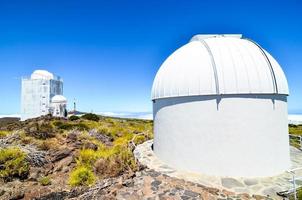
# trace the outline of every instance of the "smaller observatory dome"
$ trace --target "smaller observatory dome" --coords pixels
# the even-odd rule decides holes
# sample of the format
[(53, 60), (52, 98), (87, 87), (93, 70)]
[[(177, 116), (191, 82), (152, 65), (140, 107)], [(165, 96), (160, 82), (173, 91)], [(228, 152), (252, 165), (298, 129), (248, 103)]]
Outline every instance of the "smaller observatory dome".
[(51, 112), (52, 116), (57, 117), (67, 117), (67, 112), (66, 108), (67, 104), (67, 100), (64, 96), (60, 95), (54, 95), (56, 96), (52, 97), (51, 102)]
[(60, 95), (55, 95), (51, 100), (52, 103), (66, 103), (67, 101), (67, 100), (64, 96)]
[(31, 78), (32, 79), (44, 79), (49, 80), (54, 79), (54, 75), (51, 73), (45, 70), (36, 70), (32, 73)]
[(288, 94), (288, 87), (286, 78), (281, 68), (277, 62), (272, 56), (256, 43), (251, 40), (243, 38), (241, 34), (235, 35), (197, 35), (193, 37), (189, 43), (176, 50), (161, 66), (154, 80), (152, 91), (152, 99), (186, 96), (207, 95), (234, 94)]

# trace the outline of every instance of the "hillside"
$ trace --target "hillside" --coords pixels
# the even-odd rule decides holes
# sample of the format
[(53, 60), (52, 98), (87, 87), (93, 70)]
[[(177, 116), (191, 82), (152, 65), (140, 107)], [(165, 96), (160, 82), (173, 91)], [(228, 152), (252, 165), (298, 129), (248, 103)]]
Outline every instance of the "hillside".
[(131, 176), (141, 168), (135, 161), (132, 152), (135, 145), (152, 138), (152, 121), (117, 119), (106, 117), (99, 117), (88, 113), (81, 118), (72, 117), (68, 120), (45, 117), (30, 120), (23, 122), (19, 122), (15, 120), (2, 120), (0, 128), (0, 166), (0, 176), (2, 183), (0, 189), (0, 199), (31, 199), (35, 198), (46, 199), (57, 196), (63, 197), (65, 193), (69, 192), (74, 188), (81, 187), (86, 188), (108, 178), (123, 176)]
[(3, 127), (8, 125), (8, 124), (17, 122), (21, 119), (20, 118), (12, 117), (3, 117), (5, 118), (0, 118), (0, 127)]
[[(167, 176), (146, 168), (136, 161), (133, 154), (135, 146), (153, 138), (152, 128), (154, 123), (149, 120), (124, 119), (98, 116), (91, 114), (86, 114), (80, 118), (73, 116), (67, 120), (48, 116), (21, 122), (17, 120), (6, 120), (0, 126), (0, 199), (104, 199), (224, 199), (263, 199), (263, 197), (244, 194), (238, 195), (228, 191), (222, 191)], [(300, 126), (290, 126), (290, 132), (300, 131)]]

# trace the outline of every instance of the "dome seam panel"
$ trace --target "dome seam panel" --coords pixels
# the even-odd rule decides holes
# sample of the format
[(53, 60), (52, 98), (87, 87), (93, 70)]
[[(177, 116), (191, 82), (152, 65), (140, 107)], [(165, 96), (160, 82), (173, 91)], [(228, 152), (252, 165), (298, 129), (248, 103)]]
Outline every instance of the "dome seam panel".
[(270, 70), (273, 82), (274, 90), (276, 91), (274, 91), (277, 95), (278, 93), (278, 89), (275, 73), (271, 63), (268, 57), (260, 45), (252, 40), (247, 38), (244, 39), (248, 41), (249, 41), (258, 47), (258, 48), (264, 57), (267, 63)]
[(217, 69), (214, 57), (210, 48), (206, 41), (203, 39), (201, 40), (199, 40), (204, 46), (206, 49), (211, 59), (211, 63), (213, 68), (214, 76), (215, 80), (216, 94), (220, 94), (219, 82), (218, 78)]

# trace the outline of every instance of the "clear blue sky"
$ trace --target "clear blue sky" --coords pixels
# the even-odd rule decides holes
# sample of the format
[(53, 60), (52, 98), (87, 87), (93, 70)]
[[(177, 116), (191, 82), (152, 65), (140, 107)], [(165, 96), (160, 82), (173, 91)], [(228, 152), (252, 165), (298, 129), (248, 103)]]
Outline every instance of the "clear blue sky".
[(128, 111), (135, 112), (152, 110), (150, 98), (150, 93), (152, 82), (157, 70), (168, 55), (185, 43), (195, 34), (202, 33), (241, 33), (245, 36), (256, 41), (273, 55), (282, 66), (287, 76), (290, 88), (289, 107), (290, 113), (302, 112), (302, 4), (300, 0), (292, 1), (256, 1), (192, 1), (188, 0), (178, 1), (153, 0), (147, 1), (121, 1), (109, 0), (105, 1), (73, 0), (69, 1), (57, 0), (16, 1), (12, 0), (0, 0), (0, 106), (0, 114), (8, 114), (19, 113), (20, 107), (20, 77), (30, 75), (32, 71), (38, 68), (46, 69), (64, 78), (64, 95), (70, 100), (77, 97), (79, 109), (85, 111)]

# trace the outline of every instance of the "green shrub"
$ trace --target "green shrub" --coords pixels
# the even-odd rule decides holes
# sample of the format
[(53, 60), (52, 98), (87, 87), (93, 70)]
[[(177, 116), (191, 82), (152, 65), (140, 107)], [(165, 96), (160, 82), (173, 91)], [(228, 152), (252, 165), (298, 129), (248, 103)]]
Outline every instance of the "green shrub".
[(51, 185), (51, 179), (47, 176), (43, 177), (42, 176), (39, 180), (39, 183), (43, 186)]
[(80, 117), (87, 120), (95, 121), (99, 121), (100, 119), (101, 118), (97, 115), (92, 113), (87, 113), (89, 114), (84, 114), (84, 115)]
[(78, 161), (77, 159), (78, 165), (85, 165), (89, 166), (91, 165), (97, 160), (98, 156), (97, 152), (91, 149), (84, 149), (80, 151)]
[(26, 125), (24, 130), (26, 135), (29, 136), (33, 137), (37, 139), (45, 139), (53, 137), (55, 137), (54, 127), (53, 127), (51, 123), (47, 122), (33, 122), (27, 126)]
[(302, 135), (302, 126), (289, 126), (289, 134), (298, 135)]
[(123, 172), (128, 171), (134, 171), (138, 168), (137, 167), (133, 154), (126, 146), (122, 146), (118, 145), (106, 150), (100, 152), (100, 159), (95, 162), (95, 167), (96, 173), (102, 177), (114, 177), (122, 174)]
[(290, 127), (297, 128), (298, 126), (294, 124), (289, 124), (288, 126)]
[(23, 151), (18, 148), (7, 148), (5, 149), (1, 149), (0, 152), (0, 167), (1, 165), (0, 172), (0, 178), (2, 178), (6, 181), (10, 181), (11, 180), (15, 177), (22, 179), (23, 179), (27, 178), (29, 171), (29, 164), (26, 160), (26, 155)]
[(80, 124), (74, 124), (74, 127), (78, 130), (83, 131), (91, 129), (86, 125), (82, 123), (78, 123)]
[(69, 130), (76, 129), (81, 131), (88, 130), (89, 130), (89, 127), (86, 125), (82, 123), (71, 123), (59, 121), (57, 121), (53, 123), (56, 127), (57, 128), (63, 130)]
[(299, 138), (295, 138), (297, 137), (293, 138), (290, 138), (290, 145), (296, 147), (297, 148), (301, 148)]
[(99, 134), (110, 136), (111, 136), (111, 134), (108, 128), (107, 128), (102, 127), (98, 129)]
[(138, 135), (134, 136), (134, 142), (136, 145), (141, 144), (146, 141), (146, 137), (143, 135)]
[[(300, 200), (302, 199), (302, 188), (298, 188), (300, 189), (297, 189), (297, 199)], [(289, 198), (289, 200), (294, 200), (295, 198), (294, 199), (294, 194), (292, 193)]]
[(52, 133), (53, 131), (53, 126), (49, 123), (43, 123), (40, 125), (38, 125), (38, 130), (39, 132), (43, 132)]
[(47, 151), (51, 149), (58, 149), (60, 145), (59, 144), (57, 139), (55, 138), (49, 138), (51, 139), (44, 140), (39, 142), (37, 145), (40, 150)]
[(53, 123), (56, 127), (56, 128), (65, 130), (69, 130), (72, 129), (72, 125), (67, 123), (63, 123), (62, 121), (56, 121)]
[(76, 168), (71, 172), (69, 180), (69, 184), (74, 187), (75, 186), (89, 186), (94, 184), (96, 179), (94, 174), (90, 168), (86, 166), (80, 166)]
[(9, 131), (0, 130), (0, 138), (3, 138), (9, 135), (10, 134), (12, 133)]
[(19, 133), (20, 138), (20, 142), (23, 144), (29, 144), (33, 142), (34, 140), (34, 138), (30, 136), (26, 136), (28, 135), (24, 132), (20, 132), (22, 133)]
[(75, 121), (80, 119), (81, 118), (75, 115), (73, 115), (69, 117), (70, 122), (71, 121)]

